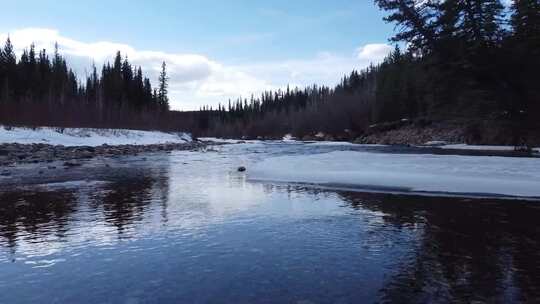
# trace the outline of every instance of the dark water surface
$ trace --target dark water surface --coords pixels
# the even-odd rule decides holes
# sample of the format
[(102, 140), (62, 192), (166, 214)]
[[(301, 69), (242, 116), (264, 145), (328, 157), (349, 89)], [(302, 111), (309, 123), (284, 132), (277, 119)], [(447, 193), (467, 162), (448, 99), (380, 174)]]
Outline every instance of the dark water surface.
[(506, 200), (423, 197), (308, 189), (297, 186), (249, 182), (236, 168), (273, 155), (309, 153), (351, 148), (299, 145), (252, 144), (218, 147), (216, 152), (187, 152), (90, 161), (80, 168), (67, 169), (44, 169), (35, 164), (22, 168), (0, 181), (0, 303), (365, 303), (380, 302), (403, 303), (483, 303), (540, 303), (540, 207), (539, 203)]

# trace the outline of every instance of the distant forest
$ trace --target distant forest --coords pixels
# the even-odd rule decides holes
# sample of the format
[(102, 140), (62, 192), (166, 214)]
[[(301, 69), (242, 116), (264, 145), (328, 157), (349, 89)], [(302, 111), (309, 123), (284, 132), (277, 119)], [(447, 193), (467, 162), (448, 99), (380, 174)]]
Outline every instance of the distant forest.
[(407, 122), (422, 126), (433, 121), (450, 121), (467, 126), (473, 136), (500, 127), (508, 132), (505, 140), (517, 144), (540, 132), (540, 0), (514, 0), (511, 7), (505, 7), (500, 0), (375, 0), (376, 4), (389, 15), (384, 20), (396, 26), (396, 35), (389, 40), (396, 45), (394, 50), (382, 63), (348, 74), (336, 87), (313, 86), (306, 88), (288, 88), (226, 102), (215, 108), (205, 106), (194, 112), (177, 112), (168, 110), (166, 70), (164, 65), (158, 88), (154, 89), (139, 68), (135, 68), (118, 52), (113, 64), (104, 65), (99, 74), (95, 67), (85, 83), (81, 84), (57, 50), (50, 59), (43, 49), (38, 54), (31, 46), (17, 61), (9, 40), (0, 53), (0, 123), (37, 125), (41, 124), (187, 130), (197, 135), (255, 138), (281, 138), (285, 133), (301, 138), (323, 132), (337, 139), (353, 139), (369, 132), (375, 127)]

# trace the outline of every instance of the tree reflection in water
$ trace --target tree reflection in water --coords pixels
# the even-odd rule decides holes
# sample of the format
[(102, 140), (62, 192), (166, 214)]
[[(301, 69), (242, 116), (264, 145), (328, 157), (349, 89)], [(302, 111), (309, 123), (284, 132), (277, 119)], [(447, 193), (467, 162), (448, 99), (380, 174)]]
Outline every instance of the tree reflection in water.
[(6, 241), (1, 243), (13, 250), (16, 247), (18, 238), (24, 238), (30, 241), (35, 241), (41, 238), (45, 239), (50, 236), (56, 236), (60, 238), (66, 235), (70, 216), (76, 211), (77, 203), (77, 198), (73, 192), (68, 190), (52, 191), (38, 191), (29, 192), (25, 191), (0, 192), (0, 237)]
[[(104, 223), (116, 228), (119, 238), (131, 236), (124, 235), (126, 230), (132, 229), (138, 223), (142, 221), (147, 210), (151, 208), (160, 209), (163, 223), (167, 221), (167, 204), (169, 188), (168, 182), (169, 178), (167, 168), (161, 168), (154, 170), (143, 170), (137, 173), (112, 179), (112, 181), (93, 185), (84, 190), (79, 190), (85, 187), (55, 187), (39, 186), (8, 191), (0, 191), (0, 245), (9, 248), (11, 253), (15, 254), (18, 243), (23, 240), (33, 243), (45, 243), (52, 237), (59, 239), (67, 237), (71, 228), (70, 223), (84, 220)], [(91, 216), (100, 217), (100, 219), (86, 219)]]
[(428, 303), (445, 299), (449, 302), (506, 302), (525, 301), (540, 302), (540, 227), (537, 223), (540, 216), (540, 207), (532, 203), (514, 201), (476, 200), (430, 197), (417, 197), (346, 192), (340, 194), (354, 209), (365, 209), (383, 213), (383, 221), (399, 229), (421, 228), (420, 242), (416, 245), (413, 259), (404, 258), (395, 273), (380, 292), (384, 302), (415, 302)]

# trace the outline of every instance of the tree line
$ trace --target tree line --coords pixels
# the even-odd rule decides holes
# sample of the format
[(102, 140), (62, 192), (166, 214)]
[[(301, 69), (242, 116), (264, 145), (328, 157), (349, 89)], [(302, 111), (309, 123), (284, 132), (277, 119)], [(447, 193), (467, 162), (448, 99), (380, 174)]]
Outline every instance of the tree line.
[(540, 90), (538, 72), (540, 68), (540, 0), (515, 0), (508, 9), (498, 0), (424, 0), (375, 0), (376, 4), (388, 14), (385, 20), (396, 25), (396, 35), (390, 39), (397, 47), (381, 64), (373, 65), (361, 71), (354, 71), (333, 88), (315, 86), (304, 89), (290, 89), (264, 93), (259, 98), (241, 99), (215, 109), (204, 107), (199, 114), (199, 128), (208, 134), (221, 136), (278, 137), (288, 133), (301, 137), (321, 131), (339, 137), (362, 134), (373, 124), (402, 120), (460, 120), (472, 124), (504, 126), (509, 134), (506, 138), (515, 142), (526, 139), (530, 133), (540, 129), (537, 118), (540, 113)]
[(163, 63), (158, 88), (153, 88), (149, 79), (143, 75), (142, 67), (133, 67), (127, 57), (117, 52), (112, 65), (109, 61), (103, 65), (100, 72), (94, 64), (90, 74), (82, 82), (68, 65), (65, 58), (60, 54), (57, 43), (53, 54), (49, 56), (46, 50), (36, 50), (34, 43), (17, 58), (13, 45), (9, 37), (0, 51), (0, 123), (4, 124), (37, 126), (41, 125), (64, 126), (155, 128), (171, 127), (173, 125), (168, 121), (169, 103), (167, 95), (168, 79), (165, 62)]

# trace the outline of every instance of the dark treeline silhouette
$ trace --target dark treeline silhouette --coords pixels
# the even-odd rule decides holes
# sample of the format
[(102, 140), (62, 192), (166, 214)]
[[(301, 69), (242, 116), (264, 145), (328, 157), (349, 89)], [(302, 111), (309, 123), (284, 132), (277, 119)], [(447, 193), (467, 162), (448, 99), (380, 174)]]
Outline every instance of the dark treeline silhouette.
[(151, 129), (172, 129), (177, 128), (170, 115), (167, 93), (168, 79), (164, 62), (157, 89), (153, 89), (149, 79), (144, 76), (141, 67), (133, 67), (129, 61), (118, 52), (113, 63), (105, 63), (99, 72), (94, 65), (89, 76), (81, 83), (68, 65), (56, 46), (53, 54), (50, 58), (45, 49), (37, 51), (33, 43), (18, 59), (9, 37), (0, 52), (0, 123), (14, 125), (43, 126), (41, 125), (76, 127), (117, 127)]
[(462, 0), (450, 1), (376, 0), (376, 4), (390, 14), (385, 21), (396, 24), (397, 34), (390, 41), (407, 44), (405, 52), (398, 47), (381, 63), (347, 76), (334, 88), (314, 86), (303, 90), (297, 89), (264, 93), (260, 98), (242, 99), (214, 109), (204, 107), (199, 114), (197, 127), (211, 135), (235, 137), (280, 137), (287, 133), (300, 137), (321, 132), (347, 138), (365, 134), (370, 125), (407, 119), (411, 121), (458, 120), (481, 133), (496, 125), (507, 131), (506, 142), (516, 144), (538, 129), (538, 117), (540, 113), (540, 90), (538, 72), (540, 68), (540, 0), (516, 0), (510, 8), (505, 8), (499, 0)]

